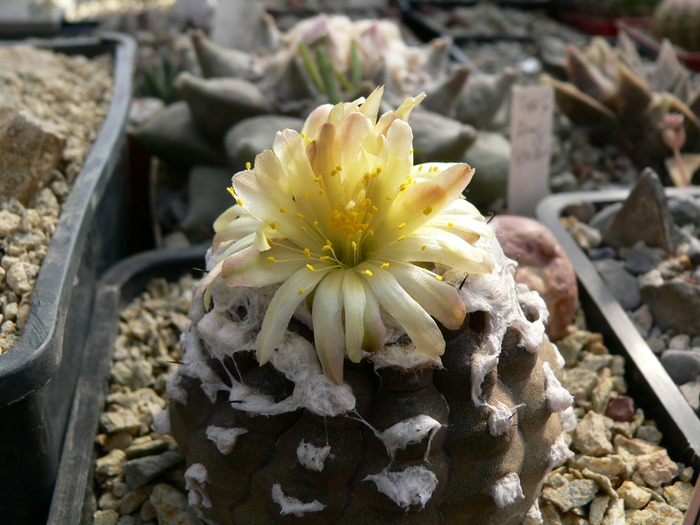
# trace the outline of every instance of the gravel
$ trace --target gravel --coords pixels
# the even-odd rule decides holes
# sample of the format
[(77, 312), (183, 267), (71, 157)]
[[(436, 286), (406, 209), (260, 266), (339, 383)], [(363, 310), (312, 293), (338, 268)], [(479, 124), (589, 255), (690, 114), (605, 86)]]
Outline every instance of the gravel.
[[(567, 442), (574, 455), (565, 465), (554, 470), (546, 477), (539, 503), (545, 524), (582, 523), (681, 523), (692, 494), (693, 469), (672, 460), (661, 444), (662, 432), (626, 394), (624, 358), (609, 353), (600, 334), (587, 331), (580, 311), (575, 323), (557, 344), (566, 362), (563, 383), (575, 396), (574, 410), (578, 421), (568, 434)], [(178, 282), (169, 284), (162, 280), (153, 281), (144, 293), (123, 311), (115, 344), (109, 396), (102, 419), (102, 429), (96, 440), (97, 458), (95, 479), (99, 488), (95, 523), (125, 523), (154, 524), (165, 519), (165, 512), (187, 524), (202, 524), (195, 510), (187, 505), (187, 493), (183, 477), (184, 465), (175, 442), (160, 425), (158, 415), (167, 404), (164, 383), (180, 357), (178, 334), (184, 328), (193, 282), (191, 278), (184, 278)], [(115, 369), (127, 360), (135, 367), (139, 361), (147, 362), (153, 372), (146, 385), (135, 388), (119, 382)], [(122, 427), (105, 425), (107, 414), (118, 414), (126, 421)], [(146, 469), (135, 480), (133, 472), (142, 466)]]
[(38, 127), (47, 134), (58, 137), (64, 142), (59, 169), (54, 169), (49, 175), (46, 186), (37, 189), (24, 204), (12, 196), (0, 201), (0, 355), (12, 348), (21, 335), (29, 313), (30, 296), (60, 215), (61, 205), (67, 197), (73, 182), (81, 169), (109, 108), (112, 90), (112, 58), (106, 55), (90, 60), (82, 56), (67, 56), (24, 46), (20, 49), (1, 49), (3, 66), (0, 70), (0, 110), (8, 108), (18, 110), (22, 118)]

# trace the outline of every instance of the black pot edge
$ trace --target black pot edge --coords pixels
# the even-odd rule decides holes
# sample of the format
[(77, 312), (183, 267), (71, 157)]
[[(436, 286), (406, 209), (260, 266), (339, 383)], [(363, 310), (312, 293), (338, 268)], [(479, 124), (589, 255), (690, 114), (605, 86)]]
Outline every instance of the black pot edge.
[(113, 343), (117, 334), (115, 322), (121, 308), (143, 291), (148, 281), (155, 277), (176, 278), (187, 273), (193, 273), (203, 269), (206, 246), (199, 245), (181, 248), (147, 251), (122, 260), (105, 273), (96, 290), (95, 306), (90, 324), (91, 328), (72, 405), (47, 523), (54, 525), (92, 523), (92, 509), (85, 505), (86, 496), (93, 471), (94, 452), (93, 447), (100, 413), (105, 397)]
[[(560, 243), (572, 264), (576, 273), (579, 285), (579, 292), (590, 329), (601, 332), (609, 349), (625, 357), (628, 383), (641, 394), (637, 400), (647, 415), (657, 421), (664, 434), (664, 443), (675, 459), (693, 467), (697, 472), (700, 468), (700, 420), (639, 333), (626, 313), (605, 285), (597, 271), (579, 246), (559, 222), (564, 206), (583, 201), (604, 204), (623, 201), (629, 193), (628, 189), (615, 189), (590, 192), (572, 192), (548, 196), (539, 203), (536, 210), (537, 219), (550, 229)], [(667, 196), (688, 194), (690, 190), (678, 188), (666, 188)], [(690, 193), (696, 195), (700, 194), (699, 189)]]
[(117, 33), (105, 33), (101, 36), (70, 39), (55, 39), (32, 42), (32, 44), (66, 53), (94, 55), (110, 51), (114, 53), (114, 93), (107, 116), (63, 207), (61, 216), (39, 274), (32, 294), (30, 314), (23, 334), (15, 346), (0, 358), (0, 407), (19, 401), (39, 389), (55, 374), (61, 361), (63, 329), (66, 315), (65, 306), (70, 299), (82, 252), (89, 233), (92, 220), (121, 151), (118, 144), (125, 139), (129, 107), (131, 99), (132, 73), (136, 44), (132, 37)]

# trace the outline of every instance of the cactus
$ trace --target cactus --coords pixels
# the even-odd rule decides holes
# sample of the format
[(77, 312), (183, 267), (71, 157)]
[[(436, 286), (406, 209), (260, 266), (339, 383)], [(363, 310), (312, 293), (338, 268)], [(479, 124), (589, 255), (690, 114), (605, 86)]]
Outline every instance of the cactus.
[(700, 109), (700, 89), (693, 90), (689, 72), (680, 63), (670, 43), (665, 40), (651, 71), (645, 71), (642, 61), (629, 37), (622, 31), (619, 36), (617, 48), (612, 48), (602, 37), (595, 37), (583, 52), (571, 45), (566, 48), (568, 83), (546, 76), (542, 79), (555, 87), (555, 100), (558, 107), (573, 123), (588, 128), (593, 142), (604, 143), (616, 142), (626, 148), (635, 162), (641, 167), (651, 166), (663, 170), (663, 159), (674, 154), (663, 138), (664, 118), (669, 114), (682, 114), (686, 134), (685, 151), (697, 150), (700, 137), (700, 122), (697, 113)]
[(667, 38), (674, 44), (692, 52), (700, 51), (700, 33), (698, 29), (700, 25), (700, 0), (663, 0), (654, 10), (651, 21), (652, 32), (659, 38)]
[(310, 114), (301, 133), (289, 130), (278, 133), (272, 150), (261, 153), (250, 168), (233, 176), (232, 193), (238, 202), (215, 222), (216, 234), (207, 258), (208, 274), (202, 279), (189, 313), (190, 323), (183, 337), (183, 363), (168, 382), (170, 428), (186, 458), (189, 499), (213, 524), (276, 524), (303, 517), (309, 523), (442, 523), (517, 524), (528, 515), (535, 523), (539, 515), (537, 500), (544, 475), (571, 455), (560, 434), (564, 426), (571, 428), (571, 396), (557, 380), (561, 357), (545, 335), (546, 308), (540, 296), (514, 281), (515, 263), (505, 257), (485, 219), (461, 194), (475, 172), (468, 165), (432, 163), (414, 166), (408, 115), (423, 97), (412, 98), (377, 119), (383, 90), (377, 89), (365, 100), (321, 106)]

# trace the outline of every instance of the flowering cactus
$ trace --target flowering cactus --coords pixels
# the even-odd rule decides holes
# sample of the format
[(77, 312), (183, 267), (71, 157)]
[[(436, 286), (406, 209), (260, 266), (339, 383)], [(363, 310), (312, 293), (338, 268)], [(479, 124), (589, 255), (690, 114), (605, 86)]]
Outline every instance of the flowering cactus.
[(237, 203), (217, 220), (208, 268), (189, 313), (191, 322), (183, 337), (183, 366), (168, 381), (170, 428), (187, 460), (186, 480), (191, 504), (202, 508), (208, 520), (221, 524), (280, 523), (290, 514), (317, 523), (464, 523), (519, 524), (525, 516), (538, 523), (537, 499), (544, 474), (571, 455), (561, 436), (563, 421), (571, 422), (571, 397), (556, 378), (562, 359), (545, 335), (546, 308), (541, 297), (514, 282), (515, 263), (504, 256), (488, 223), (461, 194), (475, 172), (468, 164), (412, 164), (412, 131), (406, 120), (423, 96), (407, 99), (397, 110), (378, 115), (382, 94), (380, 87), (365, 100), (321, 106), (310, 114), (301, 133), (289, 130), (278, 132), (272, 149), (258, 155), (253, 166), (233, 176), (232, 191)]
[(230, 285), (260, 287), (275, 283), (283, 283), (275, 294), (263, 322), (258, 343), (258, 362), (267, 363), (299, 303), (313, 297), (312, 313), (316, 347), (325, 374), (336, 383), (342, 383), (344, 353), (354, 362), (359, 362), (364, 352), (375, 352), (384, 346), (385, 334), (379, 307), (396, 319), (416, 345), (416, 352), (434, 359), (444, 352), (444, 340), (434, 318), (450, 329), (460, 328), (467, 310), (455, 287), (443, 282), (442, 275), (417, 263), (438, 263), (470, 274), (489, 272), (494, 264), (488, 253), (472, 244), (483, 235), (493, 236), (477, 210), (461, 196), (475, 171), (466, 164), (433, 164), (413, 166), (409, 114), (422, 97), (408, 99), (396, 112), (387, 113), (377, 120), (382, 88), (375, 90), (367, 101), (321, 106), (311, 114), (300, 134), (290, 129), (279, 133), (273, 148), (257, 156), (254, 168), (238, 173), (233, 179), (233, 192), (238, 202), (215, 223), (214, 247), (227, 244), (216, 265), (202, 284), (202, 290), (220, 275)]

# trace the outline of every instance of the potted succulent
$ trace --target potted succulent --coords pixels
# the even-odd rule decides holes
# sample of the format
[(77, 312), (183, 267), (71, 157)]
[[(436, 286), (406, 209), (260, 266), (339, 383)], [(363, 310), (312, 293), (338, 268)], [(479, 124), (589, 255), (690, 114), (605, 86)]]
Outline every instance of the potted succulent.
[(354, 102), (322, 105), (311, 113), (300, 132), (287, 129), (277, 134), (272, 149), (261, 153), (247, 169), (234, 176), (231, 191), (237, 202), (215, 222), (216, 234), (207, 258), (208, 271), (191, 306), (182, 363), (169, 381), (170, 410), (156, 421), (159, 432), (173, 432), (188, 465), (185, 477), (191, 502), (216, 523), (272, 523), (291, 515), (317, 523), (442, 522), (519, 523), (527, 516), (538, 519), (537, 498), (544, 475), (571, 455), (561, 436), (563, 425), (571, 424), (571, 396), (558, 382), (559, 354), (543, 332), (547, 311), (540, 296), (514, 283), (514, 262), (506, 258), (481, 214), (461, 194), (475, 171), (466, 164), (413, 164), (412, 132), (406, 120), (424, 96), (406, 99), (396, 110), (380, 114), (382, 88)]

